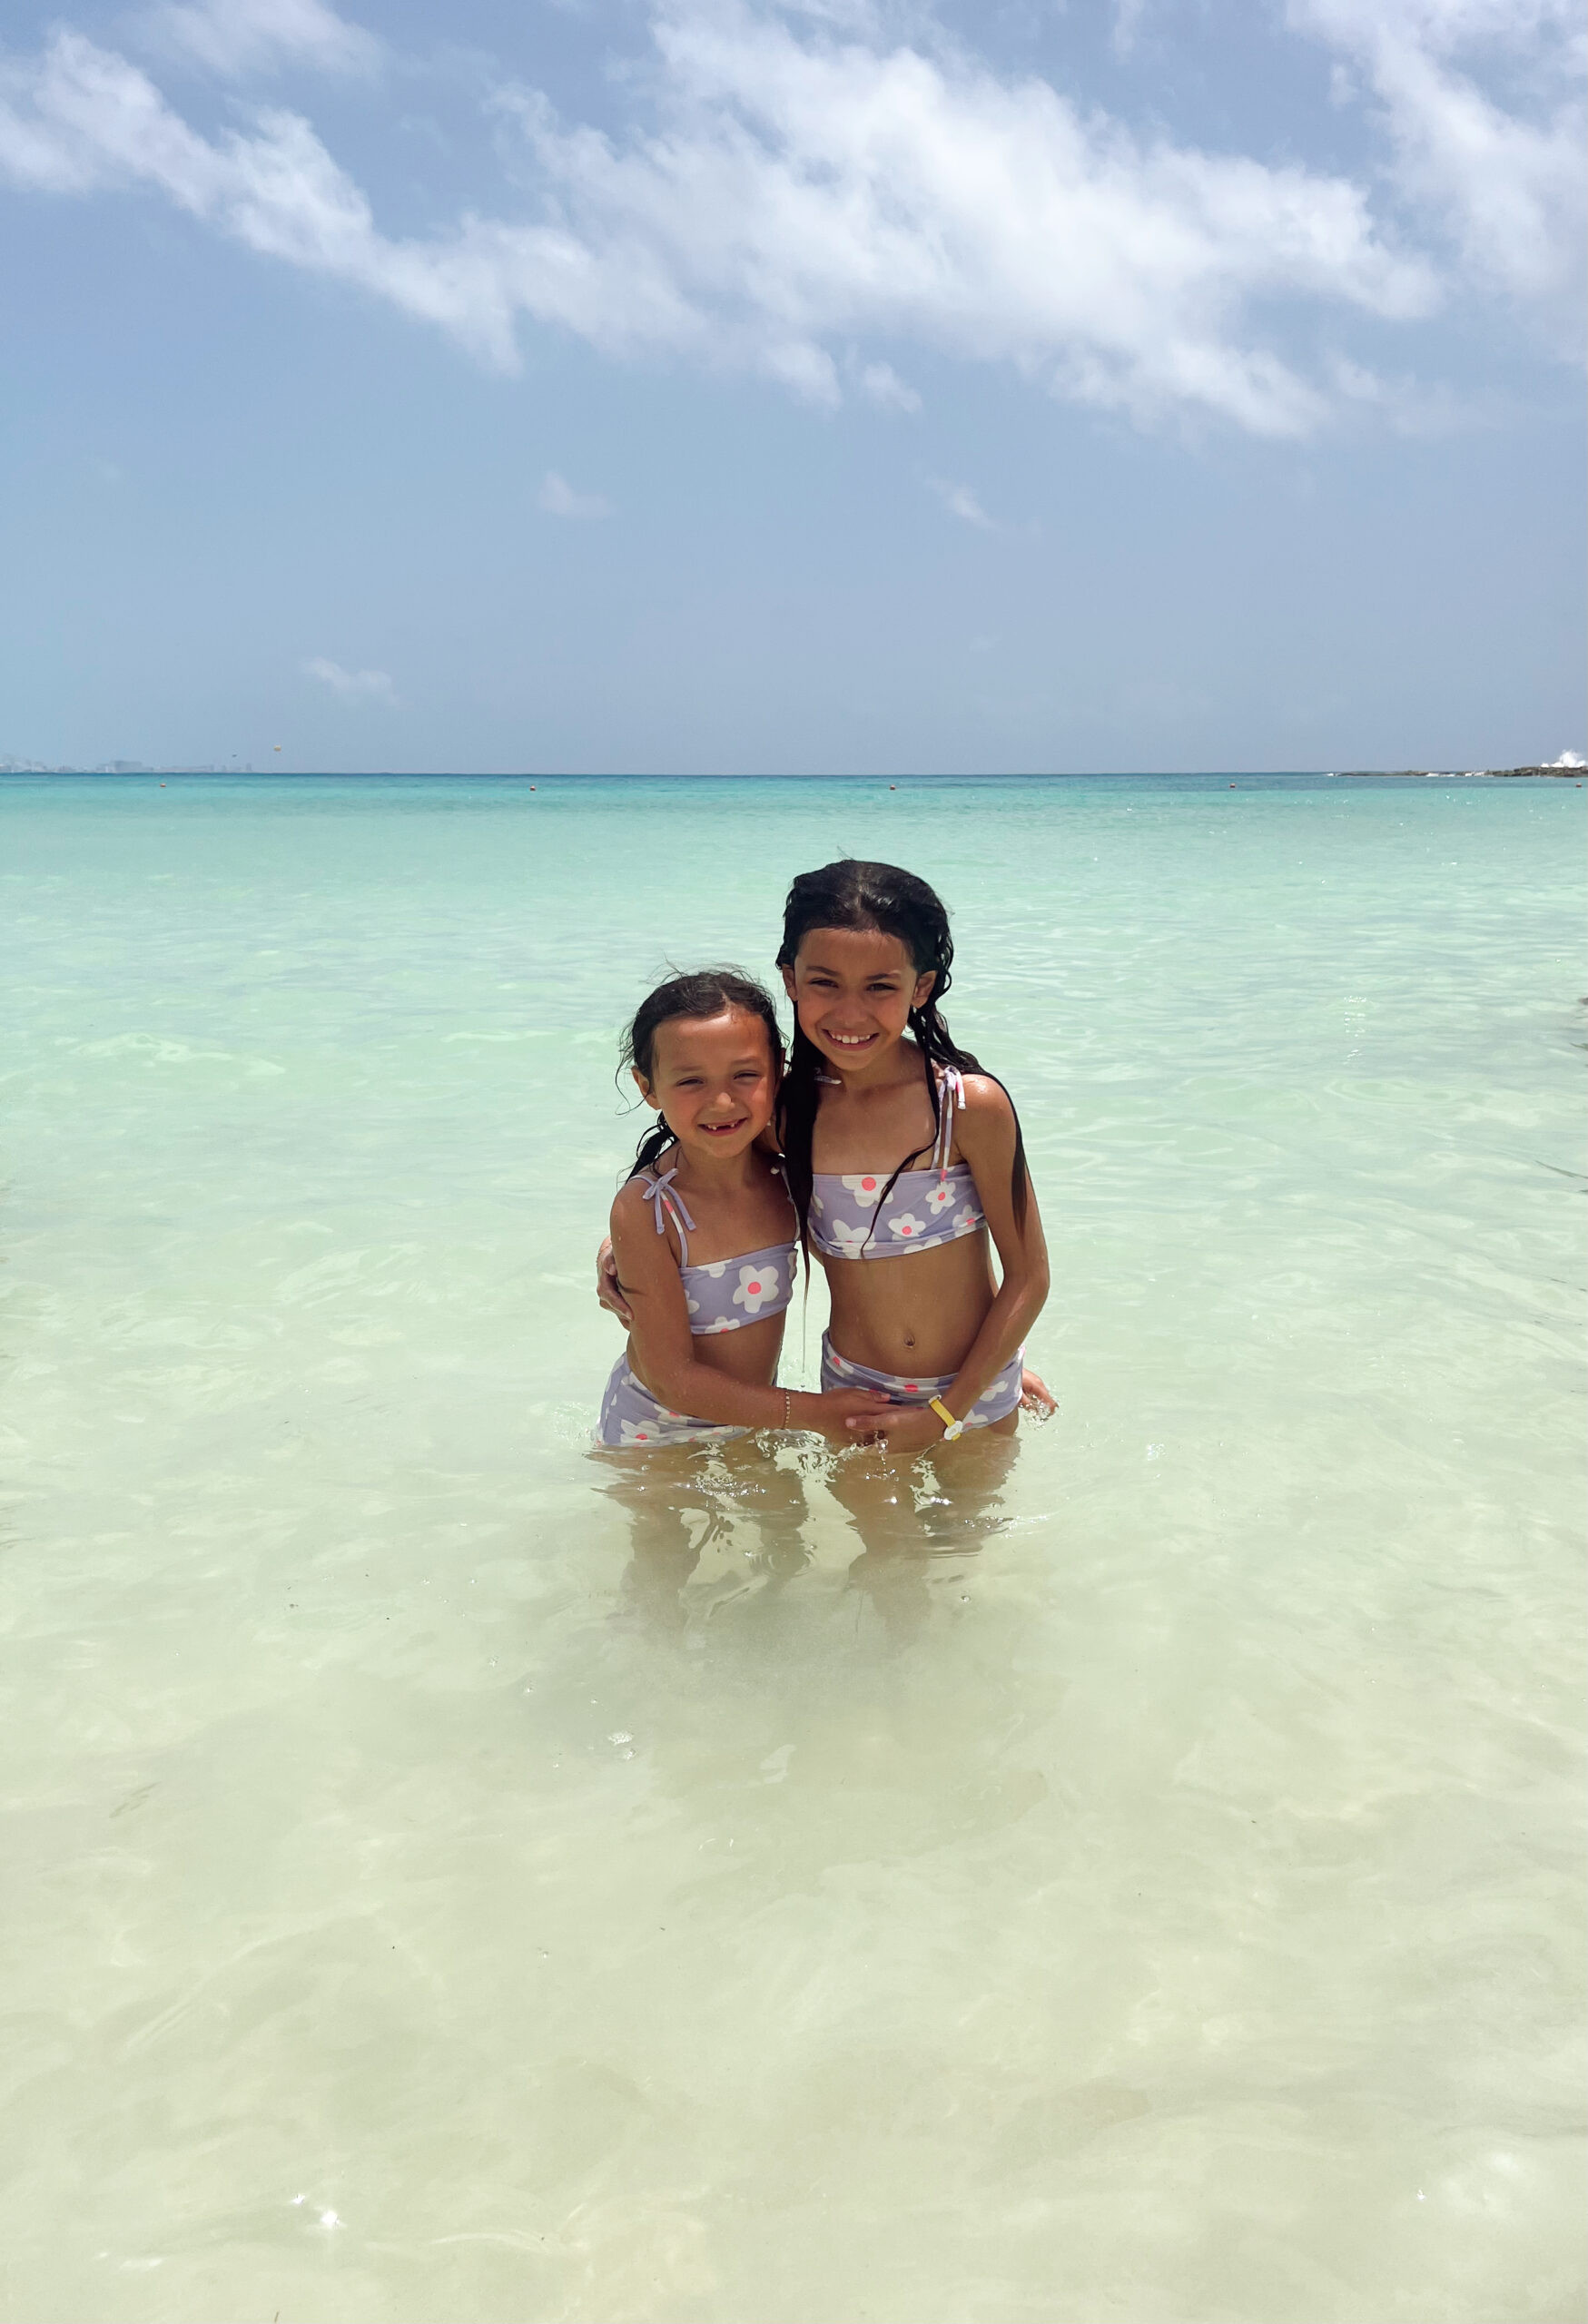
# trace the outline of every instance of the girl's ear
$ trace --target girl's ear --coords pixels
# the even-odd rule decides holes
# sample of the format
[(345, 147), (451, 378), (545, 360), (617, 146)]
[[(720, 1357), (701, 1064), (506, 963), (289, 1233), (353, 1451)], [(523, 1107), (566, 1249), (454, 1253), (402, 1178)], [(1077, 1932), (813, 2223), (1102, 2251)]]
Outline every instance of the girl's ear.
[(791, 1002), (796, 1000), (796, 989), (794, 967), (790, 964), (782, 964), (781, 970), (785, 992)]
[(649, 1085), (637, 1068), (631, 1068), (631, 1076), (645, 1102), (655, 1110), (660, 1110), (660, 1101), (653, 1093)]
[(917, 1010), (924, 1006), (936, 983), (936, 972), (927, 972), (917, 979), (911, 1006)]

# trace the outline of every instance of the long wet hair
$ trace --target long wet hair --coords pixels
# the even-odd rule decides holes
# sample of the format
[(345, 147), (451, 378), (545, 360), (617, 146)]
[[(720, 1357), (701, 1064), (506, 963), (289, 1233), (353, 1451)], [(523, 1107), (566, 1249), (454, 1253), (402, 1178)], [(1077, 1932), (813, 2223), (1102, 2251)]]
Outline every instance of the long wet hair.
[[(654, 1085), (656, 1034), (664, 1024), (676, 1019), (714, 1018), (733, 1008), (760, 1019), (765, 1029), (775, 1075), (782, 1073), (785, 1050), (774, 1001), (764, 987), (740, 969), (726, 965), (677, 975), (656, 988), (641, 1003), (620, 1041), (619, 1076), (626, 1067), (637, 1072), (647, 1085)], [(659, 1111), (654, 1125), (643, 1135), (626, 1179), (650, 1168), (675, 1140), (675, 1133)]]
[[(924, 1002), (910, 1009), (908, 1025), (926, 1060), (926, 1078), (936, 1137), (942, 1120), (937, 1067), (984, 1074), (977, 1059), (953, 1043), (940, 1008), (951, 983), (953, 946), (946, 907), (926, 881), (895, 865), (845, 859), (796, 877), (787, 896), (778, 967), (792, 970), (804, 939), (811, 931), (826, 928), (882, 932), (902, 943), (918, 977), (931, 971), (934, 981)], [(806, 1236), (813, 1181), (813, 1132), (820, 1098), (821, 1054), (798, 1027), (797, 1009), (793, 1045), (775, 1117), (788, 1184)], [(1011, 1199), (1017, 1225), (1025, 1225), (1029, 1182), (1023, 1137), (1016, 1112), (1016, 1142), (1011, 1175)], [(879, 1196), (878, 1214), (902, 1173), (931, 1148), (930, 1144), (903, 1157)]]

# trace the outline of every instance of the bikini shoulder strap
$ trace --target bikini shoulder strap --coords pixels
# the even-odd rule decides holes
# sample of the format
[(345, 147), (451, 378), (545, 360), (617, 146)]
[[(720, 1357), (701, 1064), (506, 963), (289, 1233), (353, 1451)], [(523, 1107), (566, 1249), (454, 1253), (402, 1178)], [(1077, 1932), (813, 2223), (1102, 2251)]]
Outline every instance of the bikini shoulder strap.
[(946, 1173), (952, 1144), (953, 1117), (956, 1105), (963, 1105), (963, 1077), (957, 1068), (944, 1068), (939, 1069), (937, 1078), (940, 1118), (932, 1167), (937, 1169), (941, 1179)]
[(671, 1184), (676, 1175), (676, 1166), (660, 1177), (643, 1171), (637, 1174), (642, 1181), (642, 1199), (652, 1203), (656, 1234), (665, 1234), (664, 1207), (677, 1227), (682, 1253), (682, 1265), (689, 1265), (686, 1228), (695, 1229), (695, 1223), (688, 1212), (681, 1195)]

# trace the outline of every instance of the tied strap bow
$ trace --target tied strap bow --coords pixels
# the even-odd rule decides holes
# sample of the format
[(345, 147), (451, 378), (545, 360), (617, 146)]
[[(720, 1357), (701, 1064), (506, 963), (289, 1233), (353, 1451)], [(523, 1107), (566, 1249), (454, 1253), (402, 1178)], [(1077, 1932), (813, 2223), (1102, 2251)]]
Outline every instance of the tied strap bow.
[(681, 1194), (672, 1187), (678, 1169), (676, 1166), (662, 1176), (646, 1176), (642, 1180), (642, 1199), (652, 1203), (656, 1234), (666, 1233), (665, 1208), (672, 1213), (678, 1226), (683, 1252), (683, 1264), (688, 1265), (686, 1229), (695, 1230), (696, 1224), (688, 1211)]

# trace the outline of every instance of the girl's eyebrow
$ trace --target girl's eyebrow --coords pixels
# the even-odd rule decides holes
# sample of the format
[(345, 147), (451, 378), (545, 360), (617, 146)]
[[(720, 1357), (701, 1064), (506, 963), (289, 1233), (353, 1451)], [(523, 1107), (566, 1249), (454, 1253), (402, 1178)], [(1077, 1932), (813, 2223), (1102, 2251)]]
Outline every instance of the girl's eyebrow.
[[(840, 970), (819, 961), (806, 962), (805, 970), (806, 975), (825, 975), (836, 979), (840, 979)], [(901, 970), (893, 970), (870, 972), (865, 980), (869, 982), (883, 980), (897, 980), (905, 972)]]

